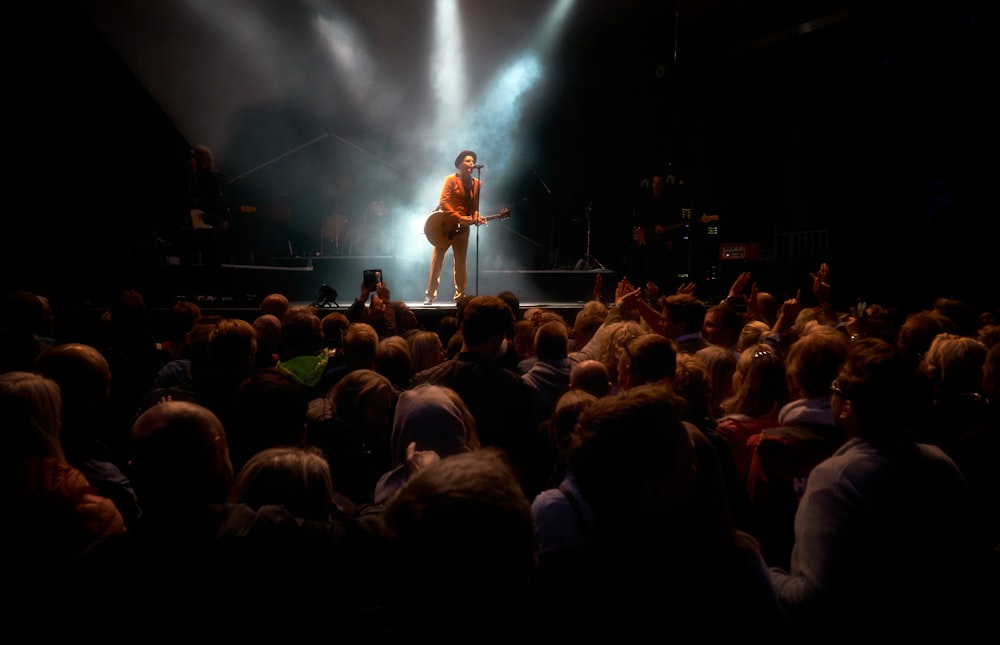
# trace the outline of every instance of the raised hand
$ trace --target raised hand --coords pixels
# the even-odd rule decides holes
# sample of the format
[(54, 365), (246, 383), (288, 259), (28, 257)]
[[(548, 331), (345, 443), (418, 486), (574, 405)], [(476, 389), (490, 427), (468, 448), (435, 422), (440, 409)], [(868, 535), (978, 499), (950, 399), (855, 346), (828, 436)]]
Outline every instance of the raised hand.
[(645, 295), (648, 302), (652, 303), (656, 303), (659, 298), (659, 287), (655, 282), (651, 281), (647, 281), (645, 288)]
[(817, 273), (809, 273), (813, 280), (812, 290), (816, 298), (819, 303), (830, 303), (832, 292), (830, 284), (830, 266), (826, 263), (822, 263)]
[(694, 282), (682, 283), (684, 284), (679, 285), (676, 291), (677, 294), (694, 294), (696, 287), (696, 283)]
[(406, 452), (406, 461), (407, 467), (411, 474), (415, 473), (424, 468), (440, 460), (440, 455), (436, 451), (430, 450), (423, 451), (417, 450), (415, 442), (411, 442), (407, 445)]
[(736, 278), (730, 288), (728, 295), (731, 298), (739, 297), (744, 295), (744, 292), (751, 281), (751, 272), (741, 272)]
[(635, 290), (635, 288), (625, 275), (623, 276), (616, 286), (615, 295), (615, 302), (619, 301), (623, 295)]
[(779, 332), (784, 331), (792, 327), (802, 309), (801, 300), (801, 289), (796, 291), (796, 297), (786, 300), (781, 306), (775, 323), (772, 328), (773, 331)]

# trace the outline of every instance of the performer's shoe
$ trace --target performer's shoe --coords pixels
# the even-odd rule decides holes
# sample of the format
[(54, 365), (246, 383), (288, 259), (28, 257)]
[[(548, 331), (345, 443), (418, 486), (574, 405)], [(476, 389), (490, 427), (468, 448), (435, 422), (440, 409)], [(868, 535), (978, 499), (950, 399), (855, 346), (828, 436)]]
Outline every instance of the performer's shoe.
[(423, 305), (427, 306), (432, 305), (435, 299), (434, 297), (428, 296), (424, 299)]

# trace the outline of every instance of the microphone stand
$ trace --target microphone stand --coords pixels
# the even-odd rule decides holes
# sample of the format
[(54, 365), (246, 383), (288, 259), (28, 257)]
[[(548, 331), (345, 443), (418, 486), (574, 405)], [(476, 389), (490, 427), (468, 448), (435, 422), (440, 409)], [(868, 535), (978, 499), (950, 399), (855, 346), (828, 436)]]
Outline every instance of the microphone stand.
[[(476, 233), (476, 248), (475, 253), (476, 257), (475, 262), (475, 295), (479, 296), (479, 231), (480, 225), (475, 225)], [(477, 166), (475, 169), (477, 174), (476, 179), (480, 181), (480, 189), (481, 191), (481, 180), (480, 180), (481, 172), (483, 166)]]
[(586, 244), (585, 255), (576, 265), (576, 270), (592, 270), (592, 264), (602, 269), (606, 269), (601, 262), (591, 256), (591, 212), (592, 202), (585, 208), (585, 217), (587, 225), (586, 232)]

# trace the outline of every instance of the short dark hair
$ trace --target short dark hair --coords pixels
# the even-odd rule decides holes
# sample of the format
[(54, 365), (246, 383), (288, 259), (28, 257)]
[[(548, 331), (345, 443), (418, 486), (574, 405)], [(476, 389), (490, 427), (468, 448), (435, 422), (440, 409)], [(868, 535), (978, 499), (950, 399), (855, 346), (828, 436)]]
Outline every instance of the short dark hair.
[(847, 354), (836, 379), (837, 385), (851, 404), (866, 434), (883, 434), (906, 429), (923, 417), (926, 402), (931, 399), (928, 382), (921, 377), (916, 367), (899, 348), (884, 340), (876, 338), (863, 338), (850, 343)]
[(677, 359), (677, 347), (675, 341), (656, 333), (646, 333), (635, 338), (624, 345), (625, 351), (631, 362), (630, 370), (634, 385), (656, 382), (665, 379), (672, 379), (676, 371)]
[(510, 336), (514, 323), (514, 317), (507, 303), (495, 296), (477, 296), (470, 299), (463, 309), (462, 323), (461, 327), (463, 338), (467, 346), (474, 346), (482, 344), (498, 333)]
[(687, 334), (700, 330), (703, 324), (707, 308), (706, 304), (692, 294), (682, 293), (680, 294), (672, 294), (661, 298), (661, 304), (667, 311), (672, 321), (676, 323), (684, 323)]

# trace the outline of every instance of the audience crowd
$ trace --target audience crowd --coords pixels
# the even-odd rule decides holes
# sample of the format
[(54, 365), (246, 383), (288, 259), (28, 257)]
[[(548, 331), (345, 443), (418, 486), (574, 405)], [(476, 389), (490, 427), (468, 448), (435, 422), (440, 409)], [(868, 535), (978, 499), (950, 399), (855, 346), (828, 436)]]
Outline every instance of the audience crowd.
[(600, 285), (572, 320), (539, 306), (523, 309), (512, 291), (462, 299), (455, 314), (427, 327), (381, 283), (344, 311), (326, 312), (270, 293), (253, 320), (202, 313), (193, 301), (172, 306), (165, 324), (154, 325), (142, 293), (125, 290), (91, 328), (64, 329), (44, 295), (22, 290), (5, 294), (0, 313), (0, 421), (5, 431), (3, 481), (8, 543), (2, 569), (10, 620), (79, 637), (100, 623), (100, 635), (315, 633), (477, 639), (530, 635), (666, 638), (681, 632), (787, 641), (946, 633), (959, 641), (990, 629), (1000, 597), (1000, 314), (941, 296), (919, 311), (902, 311), (888, 303), (838, 310), (829, 265), (811, 274), (812, 292), (779, 300), (741, 273), (722, 302), (708, 304), (688, 284), (669, 294), (621, 278), (612, 303), (600, 302)]

